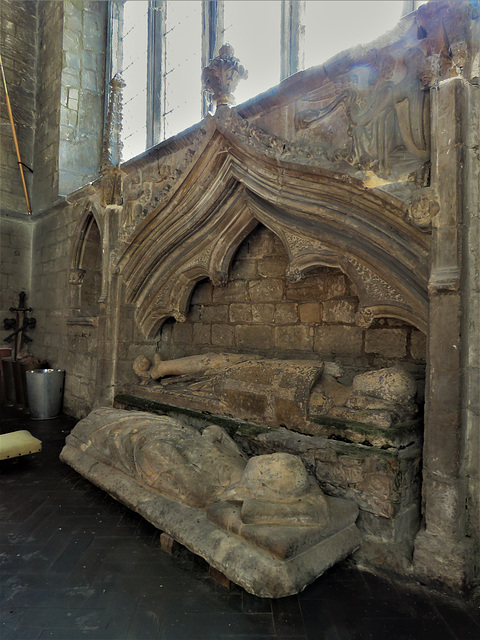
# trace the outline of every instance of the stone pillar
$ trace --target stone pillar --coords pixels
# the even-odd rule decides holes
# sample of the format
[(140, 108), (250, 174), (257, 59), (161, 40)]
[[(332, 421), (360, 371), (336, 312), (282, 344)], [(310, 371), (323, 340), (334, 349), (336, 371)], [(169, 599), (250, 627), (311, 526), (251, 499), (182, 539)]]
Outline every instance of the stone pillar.
[(105, 293), (100, 302), (100, 309), (98, 329), (98, 351), (95, 402), (95, 407), (112, 406), (115, 393), (115, 387), (117, 380), (117, 365), (119, 344), (120, 308), (120, 292), (119, 277), (115, 270), (115, 255), (112, 248), (118, 243), (119, 226), (123, 211), (122, 205), (108, 204), (105, 208), (105, 213), (103, 235), (104, 264), (103, 268), (104, 288)]
[(469, 95), (473, 89), (465, 79), (458, 77), (445, 80), (432, 90), (432, 186), (438, 195), (439, 210), (433, 222), (429, 287), (428, 361), (425, 418), (425, 433), (423, 467), (423, 529), (415, 540), (414, 569), (416, 575), (430, 581), (439, 581), (456, 589), (467, 587), (472, 583), (474, 558), (472, 540), (469, 534), (466, 503), (469, 471), (466, 467), (467, 431), (464, 412), (462, 408), (468, 390), (462, 368), (469, 345), (462, 335), (462, 325), (469, 302), (462, 297), (465, 286), (465, 250), (466, 224), (465, 198), (471, 186), (467, 169), (468, 139), (474, 121), (468, 109)]

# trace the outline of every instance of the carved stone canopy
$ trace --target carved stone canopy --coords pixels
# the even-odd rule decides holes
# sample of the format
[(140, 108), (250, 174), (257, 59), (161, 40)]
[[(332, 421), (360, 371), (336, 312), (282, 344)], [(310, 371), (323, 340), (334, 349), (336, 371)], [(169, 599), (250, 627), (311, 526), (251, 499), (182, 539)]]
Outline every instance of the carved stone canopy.
[(119, 264), (126, 285), (127, 301), (137, 306), (137, 321), (146, 336), (153, 337), (167, 318), (173, 316), (179, 321), (185, 320), (191, 294), (197, 282), (208, 277), (217, 287), (228, 282), (229, 265), (240, 244), (260, 222), (281, 238), (290, 258), (286, 276), (295, 281), (307, 270), (316, 266), (332, 266), (342, 269), (355, 284), (360, 298), (359, 323), (363, 325), (379, 316), (400, 318), (424, 331), (426, 325), (428, 254), (430, 237), (409, 222), (405, 206), (391, 196), (370, 191), (353, 179), (342, 179), (327, 171), (271, 157), (278, 145), (267, 142), (273, 136), (259, 135), (258, 130), (236, 114), (230, 112), (229, 118), (240, 122), (226, 125), (221, 116), (209, 119), (210, 130), (203, 148), (172, 194), (170, 200), (151, 213), (136, 230)]

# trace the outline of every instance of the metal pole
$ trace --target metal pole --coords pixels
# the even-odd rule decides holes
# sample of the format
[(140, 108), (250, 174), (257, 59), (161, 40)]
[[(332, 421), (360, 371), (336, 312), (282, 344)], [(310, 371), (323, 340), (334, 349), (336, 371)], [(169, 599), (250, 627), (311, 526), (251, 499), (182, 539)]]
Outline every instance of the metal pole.
[(32, 213), (30, 202), (27, 189), (21, 156), (19, 148), (17, 136), (9, 97), (5, 75), (1, 55), (0, 56), (0, 65), (6, 100), (7, 108), (15, 146), (19, 168), (25, 196), (28, 214), (31, 215)]

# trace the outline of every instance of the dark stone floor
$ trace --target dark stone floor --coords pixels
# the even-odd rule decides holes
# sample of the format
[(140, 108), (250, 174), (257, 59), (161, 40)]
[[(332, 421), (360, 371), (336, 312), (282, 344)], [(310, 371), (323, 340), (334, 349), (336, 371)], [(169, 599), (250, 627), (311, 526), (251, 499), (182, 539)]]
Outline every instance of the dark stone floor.
[(44, 442), (42, 453), (0, 464), (1, 504), (0, 527), (1, 617), (1, 640), (51, 638), (66, 640), (86, 638), (128, 640), (268, 640), (274, 638), (285, 640), (416, 640), (478, 640), (480, 636), (480, 609), (477, 601), (467, 604), (417, 585), (397, 582), (362, 572), (347, 563), (336, 565), (298, 596), (272, 600), (256, 598), (235, 585), (229, 590), (210, 580), (205, 562), (181, 548), (172, 557), (160, 549), (159, 532), (136, 514), (128, 510), (59, 461), (58, 455), (65, 438), (75, 421), (67, 417), (46, 421), (31, 421), (25, 413), (2, 409), (2, 428), (4, 432), (25, 428)]

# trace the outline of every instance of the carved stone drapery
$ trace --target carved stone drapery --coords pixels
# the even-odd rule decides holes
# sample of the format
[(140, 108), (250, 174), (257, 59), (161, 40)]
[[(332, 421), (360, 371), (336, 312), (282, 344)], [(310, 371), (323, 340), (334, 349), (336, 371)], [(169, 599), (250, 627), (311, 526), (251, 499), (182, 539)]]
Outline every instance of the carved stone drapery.
[[(430, 106), (429, 89), (436, 77), (432, 62), (418, 46), (410, 46), (403, 55), (380, 55), (375, 51), (362, 64), (345, 70), (335, 78), (334, 82), (329, 80), (301, 97), (295, 117), (295, 126), (300, 140), (309, 136), (318, 139), (324, 154), (329, 158), (364, 171), (369, 171), (386, 180), (393, 178), (405, 180), (414, 175), (418, 185), (424, 184), (428, 179), (428, 163), (430, 156)], [(333, 138), (327, 132), (332, 128), (337, 131)]]

